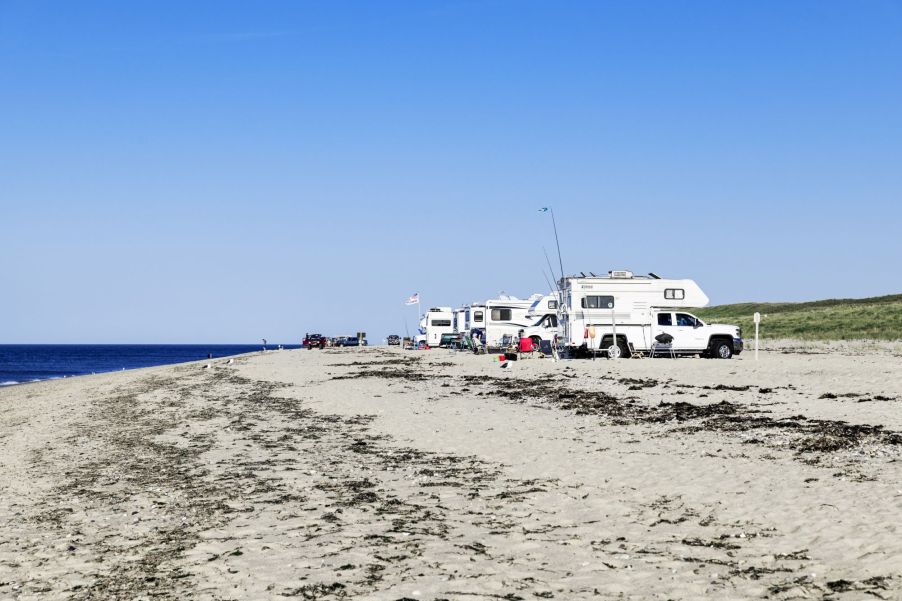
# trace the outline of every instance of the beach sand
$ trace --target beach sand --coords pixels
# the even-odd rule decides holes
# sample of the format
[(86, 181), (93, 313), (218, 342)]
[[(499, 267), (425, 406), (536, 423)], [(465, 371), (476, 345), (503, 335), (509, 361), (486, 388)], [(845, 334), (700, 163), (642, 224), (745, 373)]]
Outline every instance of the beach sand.
[(0, 599), (543, 599), (902, 599), (902, 358), (890, 352), (802, 352), (788, 344), (755, 360), (750, 352), (730, 361), (691, 359), (563, 361), (524, 359), (503, 370), (490, 358), (441, 350), (410, 352), (384, 348), (267, 352), (226, 360), (145, 369), (0, 388)]

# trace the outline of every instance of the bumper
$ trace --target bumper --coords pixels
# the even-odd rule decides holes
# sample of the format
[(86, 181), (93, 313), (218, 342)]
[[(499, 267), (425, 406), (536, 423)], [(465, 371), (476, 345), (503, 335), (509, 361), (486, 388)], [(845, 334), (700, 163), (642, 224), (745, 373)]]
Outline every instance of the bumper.
[(744, 344), (742, 338), (733, 338), (733, 354), (736, 355), (740, 354), (744, 348)]

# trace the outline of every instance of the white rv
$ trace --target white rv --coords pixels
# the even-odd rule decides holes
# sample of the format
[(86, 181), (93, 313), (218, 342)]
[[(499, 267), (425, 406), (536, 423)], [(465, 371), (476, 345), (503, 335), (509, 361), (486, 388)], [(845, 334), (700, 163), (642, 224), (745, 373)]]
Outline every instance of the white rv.
[(740, 328), (732, 325), (708, 324), (690, 313), (686, 312), (686, 308), (706, 306), (710, 300), (696, 283), (689, 279), (664, 279), (654, 274), (636, 276), (630, 271), (611, 271), (607, 277), (572, 276), (562, 279), (561, 333), (564, 344), (573, 354), (600, 349), (615, 357), (622, 356), (629, 357), (634, 352), (648, 354), (656, 343), (656, 337), (665, 334), (673, 337), (668, 349), (676, 354), (698, 354), (711, 357), (728, 358), (743, 351)]
[(465, 328), (464, 333), (476, 337), (480, 336), (485, 327), (486, 320), (485, 313), (485, 305), (481, 303), (474, 303), (466, 307), (465, 320)]
[(529, 337), (538, 345), (545, 340), (554, 342), (555, 336), (559, 334), (559, 318), (558, 313), (560, 306), (560, 295), (557, 291), (536, 299), (530, 307), (526, 315), (526, 319), (531, 325), (524, 329), (524, 336)]
[(516, 337), (519, 332), (535, 324), (526, 317), (530, 307), (543, 295), (536, 294), (525, 300), (503, 295), (498, 298), (489, 300), (483, 305), (470, 305), (471, 317), (469, 324), (471, 334), (477, 337), (488, 347), (498, 347), (505, 336)]
[(420, 331), (421, 337), (417, 337), (418, 341), (423, 340), (431, 347), (438, 347), (440, 343), (442, 334), (449, 334), (454, 333), (453, 322), (453, 312), (451, 307), (435, 307), (430, 309), (422, 317), (420, 321)]
[(468, 331), (466, 315), (467, 311), (467, 307), (463, 306), (453, 311), (453, 322), (452, 324), (454, 333), (463, 334), (467, 334)]

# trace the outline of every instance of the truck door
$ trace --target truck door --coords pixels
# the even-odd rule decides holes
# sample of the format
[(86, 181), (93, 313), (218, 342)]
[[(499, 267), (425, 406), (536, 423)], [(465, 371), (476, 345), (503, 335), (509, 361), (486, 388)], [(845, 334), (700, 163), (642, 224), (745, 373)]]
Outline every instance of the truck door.
[(697, 319), (692, 315), (685, 313), (675, 313), (675, 330), (679, 333), (674, 335), (675, 339), (674, 347), (683, 350), (700, 350), (705, 348), (706, 344), (701, 339), (705, 332), (701, 329), (696, 327), (697, 323)]
[(674, 325), (673, 314), (669, 312), (658, 312), (656, 319), (657, 327), (653, 330), (653, 334), (651, 344), (655, 344), (654, 336), (664, 333), (668, 334), (673, 337), (673, 348), (679, 348), (678, 333), (677, 329)]

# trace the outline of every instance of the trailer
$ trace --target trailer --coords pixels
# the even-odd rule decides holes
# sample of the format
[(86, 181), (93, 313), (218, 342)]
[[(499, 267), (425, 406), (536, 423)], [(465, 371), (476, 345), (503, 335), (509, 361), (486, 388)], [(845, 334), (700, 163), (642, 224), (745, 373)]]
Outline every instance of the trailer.
[(417, 342), (424, 341), (429, 347), (438, 347), (441, 340), (442, 334), (450, 333), (454, 333), (453, 320), (453, 312), (451, 307), (432, 307), (421, 318), (419, 325), (420, 336), (417, 337)]
[(543, 296), (539, 294), (535, 294), (526, 299), (521, 299), (512, 296), (502, 295), (497, 298), (488, 300), (483, 304), (475, 304), (470, 306), (470, 313), (469, 330), (471, 335), (480, 340), (489, 348), (500, 346), (505, 337), (513, 339), (522, 331), (535, 324), (526, 316), (535, 301)]
[(459, 334), (468, 334), (467, 317), (467, 306), (462, 306), (454, 310), (453, 315), (453, 332)]

